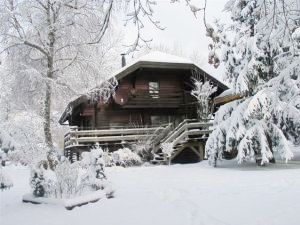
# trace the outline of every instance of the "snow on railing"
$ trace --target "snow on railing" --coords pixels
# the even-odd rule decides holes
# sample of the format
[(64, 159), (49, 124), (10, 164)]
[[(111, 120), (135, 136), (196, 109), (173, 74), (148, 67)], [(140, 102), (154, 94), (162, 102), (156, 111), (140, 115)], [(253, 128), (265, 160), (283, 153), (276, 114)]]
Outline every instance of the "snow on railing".
[(110, 129), (84, 130), (80, 130), (76, 127), (71, 127), (70, 131), (65, 135), (65, 149), (71, 147), (76, 146), (87, 145), (93, 143), (101, 143), (116, 142), (133, 141), (142, 140), (153, 137), (153, 135), (157, 136), (166, 128), (162, 127), (154, 127), (132, 128), (126, 128)]

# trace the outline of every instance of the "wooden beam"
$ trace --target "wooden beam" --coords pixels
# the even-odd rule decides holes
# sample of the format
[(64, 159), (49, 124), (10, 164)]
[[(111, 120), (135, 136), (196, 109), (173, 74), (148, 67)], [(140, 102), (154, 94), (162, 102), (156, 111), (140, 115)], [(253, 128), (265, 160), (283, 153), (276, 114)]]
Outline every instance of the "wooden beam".
[(144, 139), (149, 138), (149, 135), (128, 135), (124, 136), (113, 136), (95, 137), (87, 137), (71, 138), (71, 140), (73, 140), (79, 144), (82, 143), (100, 142), (106, 142), (123, 141), (130, 141)]
[(234, 95), (230, 95), (219, 97), (214, 98), (214, 104), (217, 105), (222, 105), (235, 100), (242, 99), (243, 97), (242, 95), (238, 94), (232, 94)]
[(76, 134), (78, 136), (94, 135), (97, 136), (110, 135), (114, 135), (118, 134), (120, 135), (135, 134), (148, 133), (152, 133), (158, 129), (160, 129), (159, 127), (156, 127), (152, 128), (138, 128), (120, 129), (115, 129), (97, 130), (86, 130), (74, 131), (70, 131), (69, 133), (71, 136)]
[(202, 157), (201, 156), (200, 152), (198, 151), (197, 150), (194, 146), (190, 146), (190, 148), (194, 153), (198, 155), (200, 160), (201, 160)]

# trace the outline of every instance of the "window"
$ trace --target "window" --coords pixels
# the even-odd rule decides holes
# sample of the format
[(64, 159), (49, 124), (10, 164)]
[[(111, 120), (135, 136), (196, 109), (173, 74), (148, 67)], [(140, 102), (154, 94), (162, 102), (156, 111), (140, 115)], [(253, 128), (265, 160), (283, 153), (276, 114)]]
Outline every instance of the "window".
[(149, 84), (149, 93), (152, 98), (159, 98), (159, 83), (156, 81), (150, 81)]

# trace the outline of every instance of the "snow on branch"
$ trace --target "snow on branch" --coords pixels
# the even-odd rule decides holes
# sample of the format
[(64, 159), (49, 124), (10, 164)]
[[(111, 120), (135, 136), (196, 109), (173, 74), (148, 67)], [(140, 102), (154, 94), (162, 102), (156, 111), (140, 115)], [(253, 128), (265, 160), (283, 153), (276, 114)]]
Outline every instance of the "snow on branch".
[(198, 114), (199, 118), (205, 120), (209, 119), (209, 116), (211, 112), (211, 107), (210, 100), (211, 95), (217, 91), (217, 87), (215, 87), (212, 85), (211, 85), (209, 81), (204, 82), (204, 83), (201, 81), (193, 78), (193, 82), (194, 86), (193, 90), (191, 91), (191, 95), (195, 97), (197, 99), (198, 105)]
[(131, 0), (126, 3), (129, 8), (130, 11), (127, 13), (125, 23), (125, 27), (129, 22), (133, 23), (136, 28), (136, 38), (134, 42), (130, 45), (126, 47), (128, 47), (127, 54), (133, 52), (142, 48), (143, 44), (147, 46), (149, 49), (149, 43), (153, 40), (151, 39), (145, 39), (142, 34), (142, 30), (144, 27), (145, 18), (153, 25), (158, 29), (162, 30), (166, 29), (160, 25), (160, 21), (154, 19), (154, 11), (153, 7), (157, 4), (156, 1), (148, 0)]
[(116, 86), (117, 88), (118, 83), (117, 79), (113, 77), (113, 78), (110, 79), (101, 83), (101, 84), (94, 88), (90, 90), (87, 94), (88, 98), (91, 99), (92, 102), (97, 102), (106, 103), (113, 95), (114, 97)]

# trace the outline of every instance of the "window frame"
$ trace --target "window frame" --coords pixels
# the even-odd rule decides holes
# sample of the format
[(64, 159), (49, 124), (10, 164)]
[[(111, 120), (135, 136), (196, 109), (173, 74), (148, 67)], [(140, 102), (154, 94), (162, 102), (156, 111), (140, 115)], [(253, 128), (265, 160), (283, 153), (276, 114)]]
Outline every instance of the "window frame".
[(159, 98), (160, 88), (160, 84), (158, 80), (151, 80), (149, 81), (148, 82), (148, 91), (149, 95), (153, 98)]

